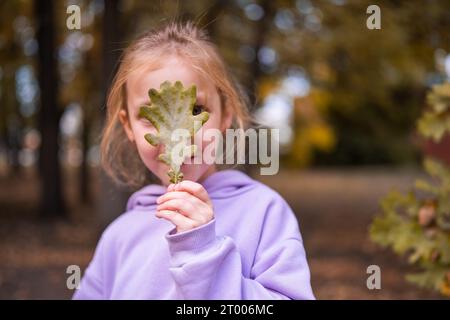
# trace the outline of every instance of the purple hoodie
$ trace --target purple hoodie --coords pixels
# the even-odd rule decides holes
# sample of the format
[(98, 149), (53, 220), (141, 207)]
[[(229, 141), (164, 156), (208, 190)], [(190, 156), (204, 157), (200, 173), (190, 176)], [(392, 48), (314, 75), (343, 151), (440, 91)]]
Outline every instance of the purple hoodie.
[(166, 188), (155, 184), (149, 185), (134, 193), (128, 201), (126, 212), (109, 225), (102, 235), (92, 260), (86, 270), (79, 289), (74, 294), (73, 299), (315, 299), (310, 284), (310, 273), (301, 236), (296, 218), (289, 206), (277, 192), (237, 170), (222, 170), (211, 175), (202, 182), (213, 203), (215, 218), (205, 225), (180, 233), (173, 233), (174, 225), (155, 216), (156, 199), (166, 192)]

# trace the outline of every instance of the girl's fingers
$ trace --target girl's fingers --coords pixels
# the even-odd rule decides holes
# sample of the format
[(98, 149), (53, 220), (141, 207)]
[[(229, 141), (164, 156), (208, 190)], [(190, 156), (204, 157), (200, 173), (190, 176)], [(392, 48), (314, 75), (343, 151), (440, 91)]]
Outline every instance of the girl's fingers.
[(197, 206), (201, 204), (204, 204), (201, 200), (189, 193), (184, 191), (172, 191), (164, 194), (157, 199), (157, 204), (161, 204), (165, 202), (166, 201), (173, 199), (184, 199), (191, 202), (192, 204)]
[(175, 199), (171, 199), (166, 201), (162, 203), (157, 206), (157, 210), (168, 210), (177, 211), (186, 216), (190, 217), (192, 214), (192, 212), (196, 210), (194, 206), (188, 201), (184, 199), (177, 198)]
[(170, 221), (177, 226), (177, 232), (188, 230), (195, 228), (206, 223), (212, 219), (214, 215), (212, 203), (210, 200), (207, 192), (202, 185), (189, 180), (185, 180), (177, 184), (170, 184), (167, 188), (167, 192), (157, 199), (157, 209), (156, 216)]
[(199, 224), (193, 220), (188, 218), (177, 212), (169, 210), (158, 210), (155, 215), (160, 218), (162, 218), (171, 222), (172, 223), (176, 226), (177, 232), (181, 232), (192, 229), (198, 226)]
[(166, 201), (158, 206), (157, 211), (164, 210), (176, 211), (185, 216), (202, 224), (203, 224), (210, 220), (212, 214), (209, 214), (209, 211), (205, 204), (202, 203), (197, 199), (200, 205), (199, 206), (195, 206), (190, 202), (184, 199), (171, 199)]
[(204, 187), (200, 184), (189, 180), (184, 180), (179, 183), (174, 185), (173, 184), (172, 190), (177, 191), (185, 191), (195, 196), (204, 202), (210, 205), (211, 205), (211, 202), (208, 194)]

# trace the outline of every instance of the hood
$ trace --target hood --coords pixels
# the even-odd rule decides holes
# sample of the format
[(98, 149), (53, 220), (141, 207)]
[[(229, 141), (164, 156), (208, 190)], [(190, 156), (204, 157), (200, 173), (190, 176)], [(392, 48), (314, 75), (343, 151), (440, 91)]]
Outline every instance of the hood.
[[(228, 169), (215, 172), (209, 176), (201, 183), (208, 192), (211, 199), (217, 199), (235, 196), (247, 191), (250, 187), (254, 186), (257, 182), (241, 171), (232, 169)], [(158, 184), (153, 184), (146, 186), (134, 193), (129, 199), (127, 205), (127, 212), (138, 207), (147, 207), (156, 205), (156, 199), (160, 196), (165, 193), (167, 188)]]

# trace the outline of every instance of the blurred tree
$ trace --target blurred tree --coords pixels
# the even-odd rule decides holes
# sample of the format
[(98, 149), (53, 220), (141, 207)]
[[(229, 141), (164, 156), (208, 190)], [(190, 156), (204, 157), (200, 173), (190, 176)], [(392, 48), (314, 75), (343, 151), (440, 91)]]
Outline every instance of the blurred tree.
[[(105, 114), (101, 111), (103, 82), (101, 70), (101, 65), (97, 62), (102, 60), (102, 26), (103, 2), (96, 0), (79, 2), (82, 18), (82, 30), (71, 30), (63, 27), (60, 33), (60, 59), (59, 64), (60, 78), (61, 104), (65, 106), (78, 106), (81, 110), (81, 119), (77, 119), (80, 123), (78, 130), (64, 141), (64, 151), (68, 153), (70, 148), (78, 148), (80, 155), (78, 173), (78, 194), (80, 202), (87, 203), (91, 202), (92, 181), (90, 180), (89, 155), (98, 142), (99, 122)], [(65, 25), (68, 15), (59, 15), (58, 25)], [(60, 2), (57, 7), (59, 12), (65, 12), (67, 4)]]
[(20, 66), (27, 62), (23, 55), (21, 45), (16, 30), (17, 20), (14, 21), (13, 18), (21, 17), (24, 11), (21, 5), (14, 1), (9, 1), (0, 3), (0, 85), (0, 102), (1, 106), (0, 111), (0, 144), (6, 149), (8, 161), (12, 170), (9, 171), (10, 174), (18, 174), (20, 170), (19, 155), (22, 145), (22, 130), (25, 122), (20, 112), (19, 102), (16, 97), (16, 73)]
[(39, 65), (38, 69), (40, 92), (40, 120), (39, 125), (42, 139), (40, 152), (39, 165), (42, 182), (41, 193), (41, 212), (44, 216), (55, 217), (65, 217), (65, 209), (63, 199), (59, 158), (58, 157), (59, 120), (60, 112), (58, 106), (58, 86), (55, 41), (55, 37), (54, 2), (45, 0), (35, 0), (35, 9), (37, 24), (37, 39), (39, 48), (38, 57)]
[[(450, 10), (449, 2), (437, 1), (428, 1), (426, 6), (415, 1), (401, 2), (384, 2), (380, 4), (382, 12), (382, 30), (370, 30), (365, 27), (367, 17), (365, 10), (371, 1), (319, 1), (315, 2), (301, 1), (305, 19), (305, 30), (296, 37), (301, 44), (298, 51), (286, 49), (284, 60), (300, 61), (310, 76), (313, 84), (331, 94), (331, 98), (325, 116), (334, 128), (337, 135), (337, 147), (331, 154), (319, 153), (318, 162), (322, 164), (338, 164), (403, 163), (417, 159), (417, 151), (411, 140), (415, 120), (419, 115), (426, 88), (439, 79), (435, 64), (435, 50), (450, 50), (448, 35), (450, 20), (446, 13)], [(306, 23), (314, 17), (312, 25)], [(280, 41), (289, 41), (281, 37)]]

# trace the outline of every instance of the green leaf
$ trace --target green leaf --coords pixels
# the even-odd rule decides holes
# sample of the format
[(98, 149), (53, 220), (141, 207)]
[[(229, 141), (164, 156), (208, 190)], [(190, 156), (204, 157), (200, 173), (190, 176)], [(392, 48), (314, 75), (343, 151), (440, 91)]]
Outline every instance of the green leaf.
[(421, 287), (432, 289), (439, 291), (442, 283), (444, 279), (445, 275), (448, 270), (443, 269), (439, 268), (435, 268), (428, 271), (420, 272), (422, 273), (410, 274), (406, 275), (406, 279), (410, 282), (414, 283)]
[(426, 158), (424, 161), (424, 167), (426, 171), (430, 176), (440, 178), (438, 179), (443, 179), (446, 177), (450, 176), (450, 169), (447, 168), (444, 164), (439, 161), (435, 160), (431, 158)]
[(432, 185), (428, 182), (422, 179), (419, 179), (415, 181), (415, 185), (416, 189), (427, 192), (428, 193), (434, 194), (438, 194), (439, 192), (439, 188)]
[(427, 138), (432, 138), (434, 142), (439, 142), (447, 131), (450, 131), (449, 123), (447, 119), (442, 119), (442, 116), (430, 112), (426, 112), (418, 121), (418, 129), (421, 135)]
[[(203, 125), (209, 118), (209, 113), (205, 111), (193, 116), (193, 111), (196, 101), (196, 88), (194, 85), (187, 89), (185, 89), (180, 81), (176, 81), (173, 86), (169, 81), (165, 81), (160, 86), (160, 91), (153, 88), (149, 90), (149, 94), (151, 105), (141, 106), (139, 116), (145, 118), (151, 122), (158, 132), (157, 134), (147, 133), (144, 138), (153, 146), (164, 145), (165, 149), (163, 153), (158, 156), (159, 160), (165, 163), (169, 166), (168, 174), (170, 178), (170, 183), (179, 183), (183, 178), (183, 174), (180, 169), (182, 163), (185, 157), (195, 155), (196, 151), (196, 146), (188, 143), (194, 135)], [(174, 138), (174, 132), (181, 129), (188, 134), (182, 139)]]
[(426, 138), (432, 138), (435, 142), (439, 142), (444, 136), (446, 134), (450, 133), (450, 82), (445, 83), (433, 86), (432, 90), (427, 94), (427, 102), (430, 107), (428, 111), (424, 112), (417, 122), (417, 127), (420, 134)]

